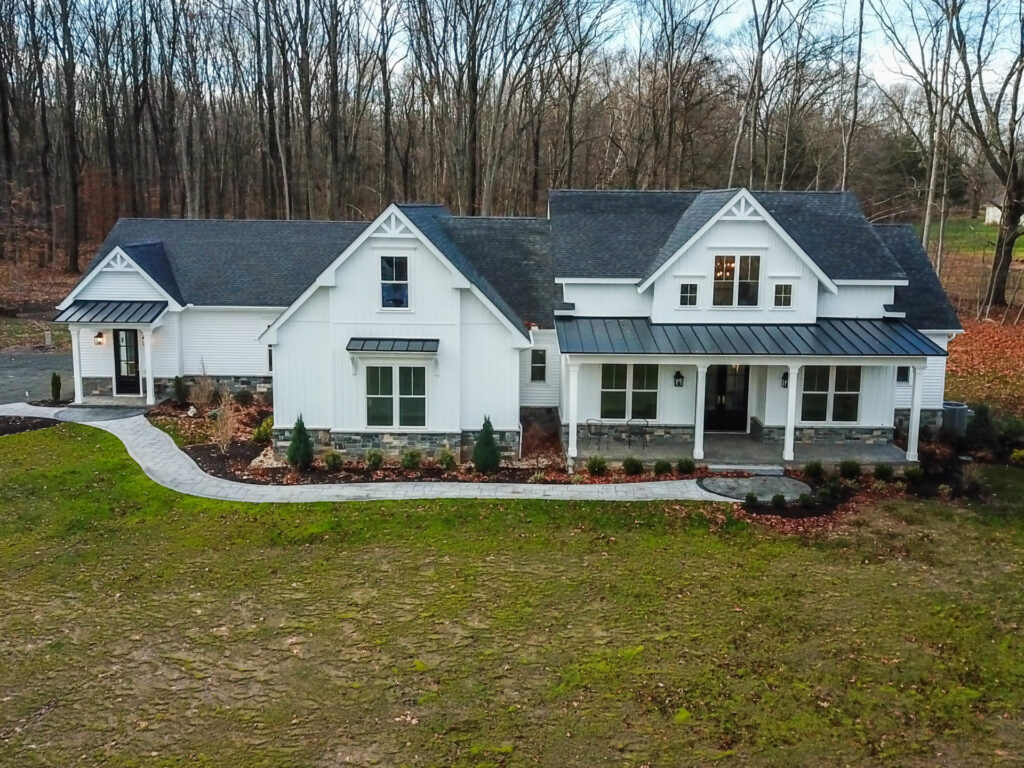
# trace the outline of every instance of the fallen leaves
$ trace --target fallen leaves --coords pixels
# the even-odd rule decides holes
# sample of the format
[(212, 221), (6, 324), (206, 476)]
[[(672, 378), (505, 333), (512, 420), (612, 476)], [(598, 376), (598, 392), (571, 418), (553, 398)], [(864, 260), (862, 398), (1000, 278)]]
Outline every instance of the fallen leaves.
[(1024, 417), (1024, 342), (1024, 326), (1002, 325), (996, 320), (977, 321), (970, 319), (962, 319), (965, 333), (952, 340), (949, 346), (946, 393), (947, 398), (973, 403), (986, 402), (998, 410)]

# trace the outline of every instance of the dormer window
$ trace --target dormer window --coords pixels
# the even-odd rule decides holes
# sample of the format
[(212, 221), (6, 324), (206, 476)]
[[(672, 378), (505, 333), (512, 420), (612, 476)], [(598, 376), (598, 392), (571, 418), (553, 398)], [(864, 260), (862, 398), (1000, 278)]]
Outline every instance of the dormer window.
[(748, 307), (758, 307), (760, 276), (760, 255), (715, 256), (714, 269), (713, 306), (721, 307), (735, 306)]
[(381, 256), (381, 306), (386, 309), (409, 308), (408, 256)]

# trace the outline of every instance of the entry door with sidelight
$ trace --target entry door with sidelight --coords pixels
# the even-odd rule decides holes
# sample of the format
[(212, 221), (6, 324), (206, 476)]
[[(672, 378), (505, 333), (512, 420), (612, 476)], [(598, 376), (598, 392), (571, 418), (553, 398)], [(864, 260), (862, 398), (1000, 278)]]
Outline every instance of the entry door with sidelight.
[(745, 432), (747, 428), (747, 416), (749, 373), (749, 366), (727, 365), (715, 365), (709, 367), (707, 375), (705, 414), (705, 430), (723, 432)]
[(114, 337), (115, 381), (114, 394), (133, 394), (137, 395), (141, 393), (138, 348), (138, 332), (134, 329), (115, 329), (113, 333)]

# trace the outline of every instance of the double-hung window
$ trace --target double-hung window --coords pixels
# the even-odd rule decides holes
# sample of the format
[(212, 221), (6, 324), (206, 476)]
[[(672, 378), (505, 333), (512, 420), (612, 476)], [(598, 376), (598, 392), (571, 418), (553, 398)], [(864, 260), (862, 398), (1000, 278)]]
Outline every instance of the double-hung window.
[(742, 255), (738, 256), (723, 255), (714, 257), (713, 306), (730, 306), (757, 307), (759, 302), (760, 268), (760, 255)]
[(423, 427), (426, 423), (426, 369), (422, 366), (366, 366), (366, 422), (369, 427)]
[(546, 381), (546, 349), (532, 349), (531, 354), (530, 382), (542, 382)]
[(381, 264), (381, 308), (409, 308), (409, 291), (408, 256), (382, 256), (380, 260)]
[(605, 419), (625, 419), (634, 418), (657, 419), (658, 384), (658, 366), (647, 364), (630, 365), (622, 364), (603, 364), (601, 371), (600, 416)]
[(805, 422), (857, 422), (859, 413), (859, 398), (861, 379), (861, 368), (856, 366), (809, 366), (804, 369), (801, 414), (801, 420)]

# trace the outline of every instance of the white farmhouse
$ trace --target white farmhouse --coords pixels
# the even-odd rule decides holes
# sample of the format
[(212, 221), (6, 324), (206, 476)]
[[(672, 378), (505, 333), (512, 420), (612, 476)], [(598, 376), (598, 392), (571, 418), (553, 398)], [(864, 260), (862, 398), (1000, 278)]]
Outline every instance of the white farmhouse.
[(909, 433), (907, 459), (916, 461), (918, 425), (941, 420), (947, 342), (962, 327), (910, 227), (871, 225), (851, 193), (729, 190), (706, 191), (551, 191), (547, 218), (456, 217), (440, 206), (393, 204), (372, 222), (318, 222), (121, 219), (76, 287), (57, 308), (72, 330), (76, 401), (110, 397), (158, 399), (177, 377), (210, 376), (231, 387), (273, 392), (276, 434), (283, 440), (300, 413), (318, 442), (355, 455), (375, 446), (394, 453), (408, 446), (468, 448), (488, 415), (507, 454), (520, 450), (522, 414), (531, 408), (557, 409), (570, 462), (592, 438), (686, 444), (696, 459), (703, 459), (706, 433), (727, 431), (778, 446), (779, 459), (793, 460), (796, 443), (874, 443), (891, 441), (894, 427), (903, 422)]

